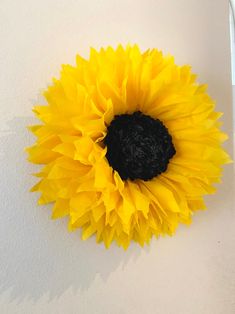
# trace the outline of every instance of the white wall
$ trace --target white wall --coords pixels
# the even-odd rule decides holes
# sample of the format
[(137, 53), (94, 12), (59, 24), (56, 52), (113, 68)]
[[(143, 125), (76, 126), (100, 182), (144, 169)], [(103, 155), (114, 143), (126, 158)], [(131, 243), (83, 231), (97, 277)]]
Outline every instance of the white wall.
[[(174, 238), (153, 239), (149, 248), (141, 249), (133, 244), (126, 253), (114, 245), (109, 251), (95, 244), (94, 238), (82, 243), (78, 233), (69, 234), (66, 229), (66, 220), (51, 221), (49, 207), (37, 207), (36, 202), (37, 196), (27, 191), (35, 181), (30, 175), (36, 168), (26, 162), (23, 148), (33, 142), (32, 136), (26, 132), (25, 126), (34, 122), (30, 108), (41, 99), (39, 93), (59, 71), (60, 63), (74, 63), (76, 52), (88, 55), (88, 47), (122, 43), (139, 43), (142, 48), (158, 47), (175, 55), (176, 62), (180, 64), (191, 63), (194, 72), (198, 73), (200, 82), (208, 82), (210, 95), (217, 101), (217, 109), (224, 111), (224, 130), (232, 135), (232, 117), (228, 9), (228, 1), (224, 0), (72, 0), (0, 0), (0, 118), (1, 140), (0, 225), (0, 314), (36, 314), (41, 313), (56, 314), (235, 314), (235, 254), (234, 250), (235, 236), (234, 214), (232, 200), (232, 166), (226, 166), (223, 184), (219, 186), (218, 194), (207, 198), (208, 211), (197, 213), (190, 228), (181, 226)], [(225, 146), (231, 152), (232, 138)]]

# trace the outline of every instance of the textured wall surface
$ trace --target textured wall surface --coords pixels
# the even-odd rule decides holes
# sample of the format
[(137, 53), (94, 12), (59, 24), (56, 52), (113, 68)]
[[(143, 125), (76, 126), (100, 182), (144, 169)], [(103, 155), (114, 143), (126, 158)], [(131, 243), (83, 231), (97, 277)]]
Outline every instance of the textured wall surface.
[[(58, 76), (60, 63), (74, 63), (76, 52), (86, 56), (90, 45), (98, 47), (102, 45), (122, 43), (139, 43), (142, 48), (159, 47), (166, 53), (173, 53), (178, 64), (191, 63), (194, 72), (199, 73), (199, 82), (208, 82), (210, 95), (217, 101), (217, 109), (225, 112), (223, 129), (232, 135), (232, 117), (229, 36), (228, 1), (224, 0), (39, 0), (0, 0), (0, 123), (1, 134), (0, 227), (0, 314), (144, 314), (235, 314), (235, 254), (234, 250), (235, 228), (232, 196), (234, 192), (232, 182), (232, 165), (226, 167), (223, 182), (216, 195), (207, 198), (208, 211), (197, 213), (190, 228), (180, 226), (174, 238), (167, 237), (152, 241), (150, 246), (142, 249), (132, 244), (127, 253), (113, 245), (109, 251), (95, 244), (94, 238), (82, 243), (77, 232), (71, 234), (66, 231), (67, 220), (50, 221), (50, 207), (40, 207), (36, 205), (37, 195), (27, 192), (36, 180), (29, 175), (37, 168), (27, 163), (23, 148), (33, 143), (33, 138), (24, 127), (35, 122), (30, 108), (35, 104), (43, 101), (40, 93), (50, 81), (52, 76)], [(231, 152), (232, 139), (224, 145)]]

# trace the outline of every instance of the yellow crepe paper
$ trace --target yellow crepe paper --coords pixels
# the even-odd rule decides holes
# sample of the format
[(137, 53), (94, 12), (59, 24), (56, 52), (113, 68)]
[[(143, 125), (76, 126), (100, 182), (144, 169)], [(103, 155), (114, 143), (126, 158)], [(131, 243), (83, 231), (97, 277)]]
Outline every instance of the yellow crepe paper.
[[(230, 162), (230, 158), (221, 147), (221, 143), (228, 137), (219, 130), (219, 118), (222, 114), (214, 111), (214, 101), (206, 94), (206, 86), (197, 84), (189, 66), (177, 66), (171, 56), (165, 57), (156, 49), (148, 50), (142, 53), (137, 45), (124, 47), (120, 45), (115, 49), (111, 47), (97, 51), (91, 47), (89, 60), (77, 55), (76, 66), (63, 65), (60, 79), (53, 79), (53, 83), (44, 93), (48, 105), (36, 105), (33, 110), (41, 123), (29, 128), (37, 138), (35, 144), (27, 149), (30, 163), (45, 164), (37, 175), (41, 179), (31, 190), (41, 192), (39, 204), (53, 203), (52, 214), (53, 219), (69, 215), (69, 230), (82, 228), (82, 239), (86, 239), (95, 233), (97, 242), (103, 241), (108, 248), (112, 241), (126, 249), (133, 239), (141, 245), (149, 242), (153, 235), (173, 234), (179, 222), (189, 224), (194, 211), (205, 208), (202, 195), (214, 193), (215, 189), (212, 183), (220, 181), (222, 164)], [(117, 171), (113, 170), (105, 157), (107, 149), (102, 141), (106, 134), (108, 126), (116, 114), (132, 113), (138, 110), (162, 121), (171, 134), (176, 151), (165, 172), (149, 181), (139, 180), (122, 180)]]

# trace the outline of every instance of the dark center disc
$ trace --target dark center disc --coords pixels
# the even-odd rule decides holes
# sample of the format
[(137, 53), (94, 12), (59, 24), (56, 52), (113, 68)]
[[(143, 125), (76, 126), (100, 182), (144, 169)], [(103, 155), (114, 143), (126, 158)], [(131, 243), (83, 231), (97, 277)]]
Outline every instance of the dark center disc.
[(124, 180), (131, 179), (129, 180), (141, 179), (145, 181), (150, 180), (153, 178), (166, 171), (169, 161), (174, 155), (176, 151), (172, 142), (172, 138), (167, 129), (161, 121), (137, 111), (132, 114), (126, 114), (116, 115), (108, 127), (106, 137), (104, 138), (104, 142), (107, 147), (106, 157), (111, 167), (119, 173), (120, 177)]

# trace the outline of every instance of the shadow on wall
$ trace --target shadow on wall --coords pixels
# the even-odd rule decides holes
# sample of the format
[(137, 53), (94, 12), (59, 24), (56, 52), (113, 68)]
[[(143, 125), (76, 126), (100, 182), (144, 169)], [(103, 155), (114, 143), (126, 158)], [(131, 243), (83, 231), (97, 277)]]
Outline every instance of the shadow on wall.
[(125, 266), (130, 259), (137, 259), (140, 254), (141, 250), (137, 245), (133, 245), (125, 252), (113, 244), (108, 251), (101, 245), (96, 245), (94, 237), (85, 242), (80, 241), (79, 232), (67, 233), (67, 219), (52, 221), (50, 217), (50, 206), (37, 206), (38, 195), (28, 192), (30, 188), (35, 182), (35, 178), (30, 175), (36, 171), (36, 166), (28, 163), (23, 148), (32, 144), (33, 136), (27, 131), (26, 126), (35, 123), (32, 117), (16, 118), (9, 123), (10, 130), (8, 134), (1, 137), (1, 159), (2, 179), (0, 184), (1, 198), (0, 244), (1, 248), (0, 261), (1, 266), (0, 275), (0, 294), (7, 291), (11, 292), (11, 298), (20, 300), (26, 297), (35, 300), (48, 293), (51, 298), (59, 296), (69, 288), (78, 289), (88, 289), (97, 274), (105, 281), (116, 268)]

